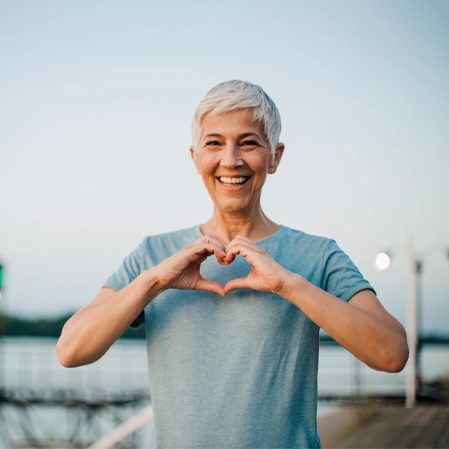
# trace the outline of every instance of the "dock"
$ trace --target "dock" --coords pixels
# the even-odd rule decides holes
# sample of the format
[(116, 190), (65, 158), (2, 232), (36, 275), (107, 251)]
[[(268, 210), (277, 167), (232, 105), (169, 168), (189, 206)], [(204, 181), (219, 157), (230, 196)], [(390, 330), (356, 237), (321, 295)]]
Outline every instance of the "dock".
[(409, 448), (434, 449), (449, 448), (449, 405), (421, 404), (412, 409), (400, 408), (386, 408), (379, 417), (337, 446), (338, 449), (385, 449), (390, 448), (405, 449)]

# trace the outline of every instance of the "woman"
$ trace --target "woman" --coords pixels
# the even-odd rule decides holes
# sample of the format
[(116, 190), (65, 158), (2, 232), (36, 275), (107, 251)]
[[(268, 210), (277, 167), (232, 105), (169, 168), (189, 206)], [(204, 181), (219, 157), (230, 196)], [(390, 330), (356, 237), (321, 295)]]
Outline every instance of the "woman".
[(396, 373), (404, 368), (408, 355), (404, 329), (380, 304), (372, 288), (334, 241), (280, 226), (265, 216), (260, 203), (261, 191), (268, 174), (274, 174), (282, 158), (285, 144), (279, 142), (281, 123), (276, 105), (260, 87), (244, 81), (228, 81), (210, 90), (196, 111), (193, 124), (192, 159), (214, 203), (214, 213), (209, 221), (193, 228), (146, 238), (125, 260), (90, 304), (73, 316), (65, 325), (56, 348), (63, 366), (77, 366), (94, 362), (101, 357), (129, 326), (145, 316), (147, 335), (149, 376), (155, 426), (155, 446), (168, 448), (199, 447), (303, 448), (320, 447), (316, 421), (319, 329), (323, 329), (358, 358), (374, 369)]

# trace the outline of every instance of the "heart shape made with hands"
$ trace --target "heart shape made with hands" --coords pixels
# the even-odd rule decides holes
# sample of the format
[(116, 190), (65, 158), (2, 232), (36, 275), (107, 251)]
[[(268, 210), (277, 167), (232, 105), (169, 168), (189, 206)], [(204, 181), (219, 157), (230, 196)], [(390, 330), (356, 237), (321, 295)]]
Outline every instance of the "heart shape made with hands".
[[(189, 273), (195, 277), (194, 289), (214, 292), (224, 296), (231, 291), (237, 289), (244, 288), (267, 292), (275, 292), (279, 285), (281, 280), (280, 275), (284, 269), (275, 261), (261, 248), (249, 239), (239, 236), (232, 240), (226, 248), (215, 236), (205, 236), (190, 247), (190, 264), (186, 269), (196, 267)], [(204, 278), (200, 273), (200, 266), (207, 258), (214, 254), (219, 264), (224, 265), (229, 265), (233, 263), (238, 255), (244, 257), (251, 267), (249, 274), (245, 277), (232, 279), (224, 285), (217, 282)]]

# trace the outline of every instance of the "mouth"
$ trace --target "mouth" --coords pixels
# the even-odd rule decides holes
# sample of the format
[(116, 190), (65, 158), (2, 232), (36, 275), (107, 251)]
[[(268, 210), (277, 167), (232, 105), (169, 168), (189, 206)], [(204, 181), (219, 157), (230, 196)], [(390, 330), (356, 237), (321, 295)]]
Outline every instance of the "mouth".
[(217, 177), (218, 181), (222, 184), (226, 186), (236, 186), (245, 184), (250, 178), (250, 176), (229, 177), (221, 176)]

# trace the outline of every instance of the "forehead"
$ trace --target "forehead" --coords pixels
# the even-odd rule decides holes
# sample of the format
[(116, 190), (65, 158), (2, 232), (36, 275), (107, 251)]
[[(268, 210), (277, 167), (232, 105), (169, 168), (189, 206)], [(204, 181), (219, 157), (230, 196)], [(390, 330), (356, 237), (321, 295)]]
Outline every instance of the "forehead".
[(243, 134), (252, 133), (256, 134), (262, 138), (265, 138), (262, 125), (259, 121), (255, 121), (253, 111), (246, 109), (240, 109), (235, 111), (213, 115), (209, 114), (204, 117), (201, 123), (201, 130), (200, 137), (203, 138), (211, 134), (218, 134), (227, 137)]

